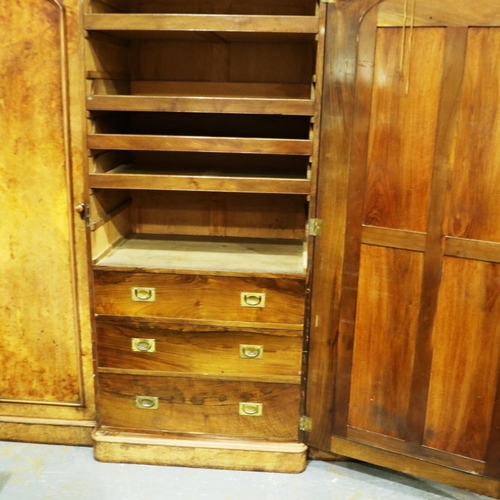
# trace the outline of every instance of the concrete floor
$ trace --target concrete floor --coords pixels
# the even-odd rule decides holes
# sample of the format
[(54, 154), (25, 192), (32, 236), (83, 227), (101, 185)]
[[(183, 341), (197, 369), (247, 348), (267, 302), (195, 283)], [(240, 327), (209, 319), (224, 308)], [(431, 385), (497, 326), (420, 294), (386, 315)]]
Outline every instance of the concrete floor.
[(225, 500), (422, 500), (486, 500), (487, 497), (388, 471), (377, 467), (351, 462), (335, 462), (311, 461), (303, 474), (280, 474), (136, 465), (100, 463), (94, 460), (92, 448), (0, 442), (0, 500)]

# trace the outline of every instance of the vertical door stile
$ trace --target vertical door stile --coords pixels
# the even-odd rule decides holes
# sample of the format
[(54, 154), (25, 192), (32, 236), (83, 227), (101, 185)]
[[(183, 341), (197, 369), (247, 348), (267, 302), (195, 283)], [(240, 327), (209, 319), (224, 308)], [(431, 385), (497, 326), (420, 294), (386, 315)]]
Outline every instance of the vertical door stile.
[(315, 241), (311, 318), (311, 341), (309, 354), (310, 364), (307, 377), (307, 414), (313, 421), (312, 431), (308, 434), (307, 441), (310, 446), (325, 449), (330, 448), (334, 394), (333, 386), (335, 377), (338, 335), (336, 331), (339, 319), (346, 213), (346, 205), (353, 121), (355, 109), (356, 65), (358, 54), (358, 35), (361, 18), (381, 0), (365, 0), (357, 2), (340, 2), (327, 4), (323, 83), (321, 101), (322, 110), (321, 117), (317, 209), (316, 216), (324, 219), (323, 235)]
[(447, 181), (449, 176), (454, 135), (460, 104), (465, 65), (468, 29), (464, 27), (448, 27), (446, 30), (442, 80), (441, 85), (434, 165), (430, 195), (429, 218), (427, 232), (417, 335), (408, 416), (408, 428), (406, 440), (411, 443), (421, 445), (423, 440), (432, 361), (432, 335), (434, 320), (436, 313), (443, 264), (445, 240)]
[[(313, 138), (314, 148), (310, 167), (311, 189), (309, 199), (309, 219), (316, 218), (318, 185), (318, 172), (321, 120), (321, 109), (323, 90), (324, 58), (325, 54), (326, 19), (327, 5), (321, 2), (317, 7), (319, 22), (318, 45), (316, 63), (316, 81), (311, 84), (311, 96), (315, 101), (315, 106), (314, 115), (312, 121)], [(314, 256), (314, 250), (317, 238), (315, 237), (309, 237), (306, 246), (306, 252), (308, 260), (306, 284), (308, 296), (306, 300), (306, 307), (304, 317), (304, 331), (302, 377), (301, 415), (307, 415), (307, 389), (311, 319), (311, 293), (313, 280)], [(306, 441), (306, 436), (303, 432), (299, 439)]]
[(366, 183), (372, 97), (378, 13), (378, 9), (376, 5), (365, 16), (360, 27), (354, 95), (355, 99), (354, 116), (349, 160), (350, 172), (347, 200), (345, 255), (340, 298), (339, 347), (340, 355), (338, 359), (335, 396), (334, 433), (340, 436), (346, 436), (347, 432), (354, 340), (356, 310), (361, 250), (361, 240)]

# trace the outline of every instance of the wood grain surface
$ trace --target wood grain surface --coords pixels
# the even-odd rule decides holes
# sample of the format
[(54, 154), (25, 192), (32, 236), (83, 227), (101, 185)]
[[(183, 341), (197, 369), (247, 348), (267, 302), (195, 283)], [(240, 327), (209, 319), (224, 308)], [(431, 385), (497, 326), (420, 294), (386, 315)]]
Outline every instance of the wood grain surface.
[(474, 28), (469, 31), (466, 66), (464, 76), (464, 86), (459, 115), (459, 126), (455, 140), (454, 166), (452, 175), (451, 204), (448, 225), (448, 234), (452, 236), (487, 241), (500, 242), (500, 227), (497, 221), (498, 205), (497, 201), (500, 195), (500, 151), (497, 145), (500, 140), (500, 112), (496, 103), (498, 99), (500, 84), (500, 29)]
[(58, 405), (82, 405), (83, 399), (79, 355), (79, 320), (74, 247), (72, 193), (70, 181), (72, 168), (68, 138), (69, 133), (68, 68), (64, 54), (67, 49), (64, 34), (65, 17), (58, 2), (33, 0), (21, 5), (4, 5), (0, 17), (0, 29), (4, 35), (0, 44), (0, 58), (2, 69), (0, 80), (0, 105), (2, 109), (0, 158), (1, 194), (2, 230), (4, 237), (0, 252), (2, 291), (0, 302), (2, 329), (0, 396), (4, 401), (33, 402)]
[[(312, 447), (364, 458), (402, 470), (406, 467), (467, 488), (467, 476), (447, 473), (440, 466), (500, 478), (500, 450), (497, 444), (500, 409), (498, 402), (498, 352), (496, 324), (498, 285), (498, 229), (496, 225), (498, 114), (495, 102), (499, 87), (498, 29), (499, 6), (486, 1), (482, 12), (460, 2), (417, 2), (415, 17), (404, 1), (366, 2), (360, 1), (329, 3), (328, 12), (318, 202), (318, 214), (336, 214), (335, 220), (325, 220), (323, 237), (316, 242), (307, 412), (317, 426), (307, 437)], [(483, 486), (498, 495), (498, 484), (478, 479), (473, 486), (479, 492)], [(376, 50), (373, 83), (370, 79), (369, 50)], [(335, 23), (335, 34), (328, 34), (328, 23)], [(374, 33), (373, 14), (378, 25), (375, 43)], [(335, 174), (324, 165), (336, 164)]]
[(236, 137), (206, 137), (178, 136), (107, 134), (93, 134), (88, 137), (88, 148), (96, 150), (132, 150), (177, 151), (191, 151), (225, 153), (275, 154), (308, 155), (312, 154), (312, 140), (240, 138)]
[[(94, 270), (95, 310), (97, 314), (104, 314), (132, 316), (238, 321), (267, 322), (295, 324), (303, 323), (305, 295), (305, 280), (284, 278), (278, 279), (243, 277), (228, 277), (197, 274), (165, 274), (113, 272)], [(131, 297), (131, 287), (156, 287), (156, 302), (132, 302)], [(266, 293), (265, 308), (250, 308), (240, 306), (242, 292)]]
[(307, 195), (310, 191), (310, 181), (306, 179), (269, 178), (257, 176), (218, 175), (214, 172), (209, 175), (172, 174), (167, 171), (142, 171), (129, 166), (122, 168), (118, 168), (105, 174), (89, 174), (89, 183), (92, 188), (113, 189), (126, 189), (192, 191), (213, 192), (297, 194)]
[[(375, 68), (373, 87), (373, 104), (371, 110), (369, 164), (366, 194), (364, 224), (410, 231), (425, 231), (427, 227), (429, 193), (434, 160), (435, 136), (438, 114), (444, 40), (444, 29), (415, 29), (410, 62), (410, 74), (400, 73), (401, 29), (378, 29)], [(408, 65), (403, 69), (408, 72)]]
[[(287, 379), (291, 383), (300, 381), (302, 349), (302, 339), (297, 331), (282, 332), (278, 330), (241, 329), (217, 327), (212, 325), (200, 326), (154, 322), (147, 322), (131, 318), (99, 318), (97, 320), (98, 363), (100, 367), (118, 368), (124, 370), (150, 370), (191, 374), (220, 375), (229, 378), (233, 376), (252, 378), (266, 376), (268, 381), (273, 381), (273, 377)], [(155, 352), (138, 352), (132, 350), (132, 338), (146, 338), (155, 340), (156, 348)], [(240, 358), (240, 344), (263, 346), (263, 359)]]
[(480, 475), (485, 475), (486, 465), (484, 461), (470, 458), (424, 446), (417, 446), (409, 441), (349, 426), (347, 434), (348, 439), (371, 446), (377, 447), (381, 450), (388, 451), (406, 457), (414, 457), (418, 455), (419, 459), (431, 464), (447, 467), (452, 469), (466, 471), (469, 473)]
[[(414, 22), (415, 26), (500, 26), (500, 14), (498, 11), (498, 2), (495, 0), (481, 0), (480, 7), (472, 3), (468, 0), (455, 0), (452, 2), (428, 0), (418, 0), (415, 5), (415, 13)], [(386, 0), (380, 3), (379, 18), (379, 26), (402, 26), (405, 22), (405, 0)], [(410, 26), (411, 20), (411, 4), (407, 15), (406, 24)]]
[(362, 247), (355, 333), (349, 416), (349, 425), (358, 428), (402, 439), (406, 436), (406, 418), (408, 409), (416, 334), (418, 323), (419, 301), (423, 263), (423, 255), (415, 252), (368, 246)]
[(134, 191), (132, 194), (134, 207), (131, 214), (131, 221), (134, 232), (138, 234), (165, 234), (219, 236), (257, 238), (276, 238), (302, 240), (305, 236), (306, 214), (306, 199), (302, 196), (286, 195), (274, 196), (266, 194), (222, 193), (194, 193), (172, 192), (164, 193), (153, 191)]
[(433, 331), (433, 360), (429, 391), (429, 398), (426, 418), (425, 445), (467, 457), (484, 460), (488, 443), (499, 367), (500, 333), (497, 327), (500, 317), (500, 269), (498, 265), (446, 257), (443, 272), (443, 283), (440, 291), (437, 313)]
[(445, 51), (443, 61), (443, 72), (439, 110), (439, 117), (436, 138), (436, 147), (430, 197), (427, 234), (419, 316), (419, 320), (410, 405), (408, 416), (408, 429), (407, 440), (413, 443), (421, 444), (423, 439), (430, 374), (433, 361), (433, 347), (432, 329), (436, 317), (439, 289), (440, 291), (445, 243), (444, 229), (446, 217), (448, 178), (453, 156), (453, 139), (456, 127), (460, 97), (462, 93), (462, 86), (467, 40), (467, 28), (448, 27), (446, 31)]
[[(272, 15), (314, 15), (315, 11), (315, 4), (310, 0), (255, 0), (250, 3), (239, 0), (191, 0), (187, 2), (184, 0), (167, 0), (160, 3), (154, 0), (143, 0), (137, 2), (132, 11), (142, 13), (179, 13), (202, 14), (228, 14), (251, 15), (259, 14)], [(125, 9), (122, 5), (121, 10)]]
[(168, 438), (122, 431), (116, 428), (106, 427), (101, 427), (92, 434), (95, 446), (94, 453), (97, 460), (107, 462), (120, 462), (156, 465), (166, 465), (223, 469), (274, 472), (297, 473), (301, 472), (306, 468), (307, 450), (306, 446), (300, 443), (282, 443), (235, 439), (226, 440), (186, 438), (185, 436), (173, 436)]
[(357, 39), (361, 12), (365, 11), (376, 2), (364, 2), (354, 5), (343, 2), (336, 5), (328, 5), (326, 17), (325, 47), (321, 110), (320, 147), (318, 159), (318, 193), (316, 203), (316, 217), (324, 219), (323, 235), (315, 241), (312, 283), (309, 358), (306, 411), (315, 423), (311, 432), (306, 435), (307, 443), (317, 448), (328, 450), (330, 446), (334, 395), (333, 389), (338, 350), (338, 331), (341, 282), (344, 254), (350, 146), (353, 132), (352, 123), (355, 107), (354, 96), (356, 81), (357, 47), (353, 40)]
[[(99, 378), (99, 383), (101, 399), (100, 412), (102, 424), (131, 429), (168, 431), (182, 433), (194, 433), (198, 436), (215, 434), (219, 436), (246, 437), (294, 441), (298, 438), (300, 386), (294, 385), (190, 379), (101, 374)], [(262, 417), (239, 416), (238, 411), (239, 402), (258, 403), (264, 404)], [(136, 396), (150, 396), (159, 398), (159, 406), (157, 410), (146, 410), (137, 408), (135, 402)]]
[(370, 109), (372, 105), (372, 91), (374, 72), (376, 37), (376, 20), (377, 8), (371, 10), (360, 28), (359, 37), (355, 87), (354, 92), (357, 97), (354, 107), (352, 130), (352, 140), (348, 162), (351, 174), (349, 177), (346, 212), (346, 229), (340, 300), (340, 317), (338, 331), (339, 356), (337, 362), (337, 379), (334, 405), (339, 411), (334, 411), (334, 432), (342, 435), (346, 432), (347, 426), (350, 391), (350, 377), (342, 375), (352, 371), (354, 328), (357, 299), (357, 288), (361, 253), (360, 242), (362, 235), (363, 194), (366, 188), (368, 141), (370, 129)]
[[(118, 93), (132, 93), (133, 95), (170, 96), (215, 97), (250, 98), (302, 99), (310, 99), (311, 83), (284, 83), (218, 82), (174, 81), (138, 80), (133, 80), (129, 83), (132, 89), (127, 92), (122, 91)], [(94, 93), (99, 94), (113, 93), (101, 85), (95, 85)]]
[[(177, 41), (145, 40), (141, 41), (131, 54), (131, 80), (213, 82), (226, 82), (278, 84), (309, 84), (314, 70), (315, 48), (314, 42), (310, 37), (301, 44), (294, 41), (279, 43), (264, 41), (254, 41), (221, 43), (222, 39), (218, 38), (214, 41), (203, 41), (181, 40)], [(112, 71), (101, 66), (96, 65), (95, 70)], [(116, 64), (110, 62), (109, 68), (117, 68)]]
[(189, 14), (153, 14), (149, 15), (141, 14), (116, 14), (112, 15), (86, 14), (84, 20), (84, 26), (85, 30), (141, 31), (173, 31), (214, 32), (221, 32), (223, 38), (224, 32), (273, 33), (318, 33), (318, 19), (313, 16), (269, 16), (213, 15), (209, 16)]
[(407, 474), (446, 484), (496, 498), (500, 497), (500, 485), (497, 481), (448, 467), (440, 467), (418, 458), (402, 456), (401, 454), (388, 452), (377, 446), (370, 446), (334, 436), (331, 441), (331, 450), (337, 453), (380, 466), (400, 471)]
[(226, 98), (218, 97), (207, 98), (199, 97), (137, 96), (109, 95), (92, 95), (87, 97), (87, 109), (92, 110), (129, 111), (181, 112), (235, 113), (262, 114), (313, 115), (313, 100), (307, 99)]
[(187, 237), (142, 235), (125, 238), (104, 258), (97, 263), (98, 266), (122, 268), (163, 269), (177, 270), (177, 272), (192, 271), (209, 272), (213, 274), (222, 273), (241, 273), (259, 275), (279, 275), (291, 277), (305, 275), (302, 241), (249, 239), (239, 238)]

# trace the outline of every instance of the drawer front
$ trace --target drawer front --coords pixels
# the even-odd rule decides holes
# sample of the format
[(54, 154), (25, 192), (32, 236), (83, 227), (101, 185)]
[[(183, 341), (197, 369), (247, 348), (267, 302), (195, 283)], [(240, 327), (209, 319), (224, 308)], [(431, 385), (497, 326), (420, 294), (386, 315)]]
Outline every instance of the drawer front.
[(210, 326), (194, 326), (179, 324), (166, 324), (159, 321), (154, 322), (137, 319), (116, 317), (110, 318), (98, 317), (96, 322), (97, 330), (98, 362), (99, 367), (106, 368), (166, 371), (181, 373), (199, 373), (215, 375), (236, 375), (245, 377), (260, 376), (276, 376), (289, 377), (291, 382), (299, 383), (302, 358), (302, 341), (301, 332), (251, 329), (234, 329)]
[(99, 379), (100, 403), (100, 424), (138, 430), (168, 431), (181, 433), (214, 434), (221, 436), (265, 438), (296, 441), (298, 437), (300, 385), (229, 381), (205, 380), (189, 378), (148, 377), (128, 375), (100, 374)]
[(95, 280), (95, 309), (97, 314), (208, 320), (295, 324), (302, 324), (304, 319), (305, 285), (304, 280), (298, 279), (247, 278), (218, 276), (101, 271), (97, 270), (94, 274)]

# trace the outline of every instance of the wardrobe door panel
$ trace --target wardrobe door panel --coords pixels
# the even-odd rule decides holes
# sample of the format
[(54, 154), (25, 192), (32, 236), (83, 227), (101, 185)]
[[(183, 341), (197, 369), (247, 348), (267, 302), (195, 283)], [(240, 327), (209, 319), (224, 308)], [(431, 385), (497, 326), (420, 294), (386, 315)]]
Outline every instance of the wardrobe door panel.
[(0, 158), (2, 231), (4, 243), (0, 251), (2, 347), (0, 351), (0, 415), (9, 415), (9, 424), (0, 427), (6, 438), (56, 441), (64, 439), (64, 426), (60, 424), (59, 432), (36, 433), (31, 438), (13, 427), (24, 418), (41, 418), (40, 424), (51, 425), (52, 419), (85, 420), (81, 427), (90, 428), (92, 416), (92, 374), (87, 292), (88, 286), (85, 250), (85, 224), (75, 211), (75, 206), (83, 201), (81, 184), (82, 130), (81, 89), (72, 76), (80, 70), (77, 1), (68, 1), (66, 5), (56, 0), (28, 0), (24, 2), (1, 2), (0, 29), (3, 35), (0, 45), (0, 105), (2, 112)]
[(328, 5), (327, 24), (336, 28), (327, 34), (317, 217), (324, 220), (323, 235), (316, 239), (312, 297), (307, 412), (313, 423), (306, 442), (311, 446), (498, 497), (500, 493), (499, 312), (500, 281), (498, 268), (500, 261), (498, 207), (500, 166), (498, 97), (500, 92), (500, 5), (485, 0), (473, 11), (466, 1), (414, 2), (403, 0), (356, 0)]

